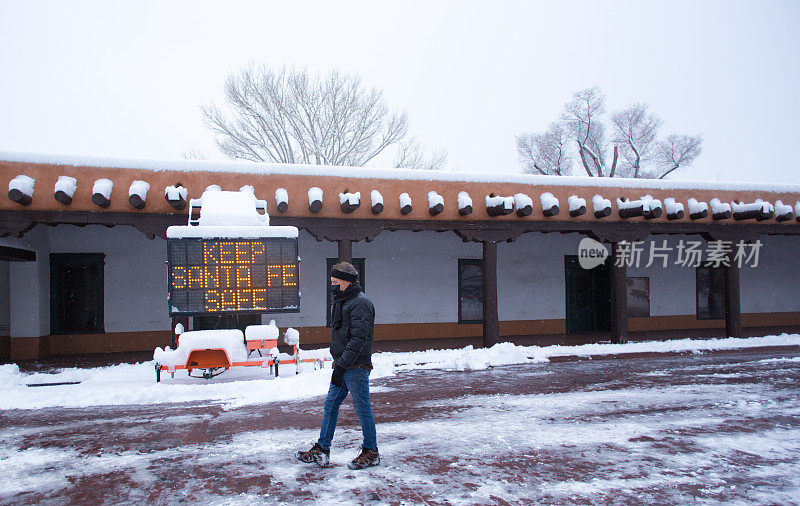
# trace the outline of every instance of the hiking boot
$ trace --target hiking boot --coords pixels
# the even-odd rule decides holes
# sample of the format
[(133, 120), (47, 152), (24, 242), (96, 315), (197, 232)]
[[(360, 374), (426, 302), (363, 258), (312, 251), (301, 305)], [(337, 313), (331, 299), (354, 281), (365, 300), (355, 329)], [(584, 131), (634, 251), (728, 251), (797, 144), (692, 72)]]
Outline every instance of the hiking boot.
[(298, 460), (305, 463), (315, 463), (322, 467), (330, 465), (330, 457), (329, 459), (330, 450), (326, 450), (321, 447), (319, 443), (315, 443), (311, 449), (307, 451), (298, 451), (295, 455)]
[(361, 453), (347, 466), (351, 469), (363, 469), (365, 468), (379, 465), (380, 461), (380, 456), (377, 449), (372, 449), (362, 448)]

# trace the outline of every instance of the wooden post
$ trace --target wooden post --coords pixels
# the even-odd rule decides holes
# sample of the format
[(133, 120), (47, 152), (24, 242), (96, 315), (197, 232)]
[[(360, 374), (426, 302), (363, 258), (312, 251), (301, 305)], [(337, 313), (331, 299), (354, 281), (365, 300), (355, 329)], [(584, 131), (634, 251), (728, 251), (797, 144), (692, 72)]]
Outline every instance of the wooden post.
[(611, 301), (612, 305), (611, 312), (611, 342), (620, 344), (626, 342), (628, 337), (627, 306), (627, 278), (626, 265), (622, 261), (620, 267), (616, 265), (616, 259), (618, 255), (618, 242), (614, 241), (612, 244), (610, 262), (611, 276)]
[(483, 346), (487, 348), (496, 344), (499, 340), (498, 300), (497, 293), (497, 243), (493, 241), (483, 241), (483, 260), (482, 264), (483, 272)]
[(740, 300), (740, 270), (735, 258), (733, 251), (728, 254), (729, 265), (725, 269), (725, 311), (726, 337), (742, 337), (742, 324)]
[(337, 240), (338, 246), (338, 261), (352, 263), (352, 240)]

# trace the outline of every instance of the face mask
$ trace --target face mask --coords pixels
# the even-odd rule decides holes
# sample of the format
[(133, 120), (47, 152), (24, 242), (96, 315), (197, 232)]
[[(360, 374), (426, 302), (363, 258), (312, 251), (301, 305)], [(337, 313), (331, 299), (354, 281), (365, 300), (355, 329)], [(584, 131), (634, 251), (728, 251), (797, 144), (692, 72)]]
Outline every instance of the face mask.
[(334, 297), (335, 296), (341, 293), (341, 289), (340, 285), (336, 284), (332, 284), (330, 287), (331, 293)]

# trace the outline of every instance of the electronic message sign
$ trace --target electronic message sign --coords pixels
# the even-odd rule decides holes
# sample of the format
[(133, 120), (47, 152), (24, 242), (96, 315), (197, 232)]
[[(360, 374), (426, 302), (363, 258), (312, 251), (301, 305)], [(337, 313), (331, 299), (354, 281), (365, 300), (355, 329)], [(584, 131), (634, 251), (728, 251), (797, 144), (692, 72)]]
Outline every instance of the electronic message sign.
[(168, 251), (168, 284), (170, 316), (232, 313), (299, 312), (298, 238), (276, 237), (261, 238), (169, 238), (167, 243)]

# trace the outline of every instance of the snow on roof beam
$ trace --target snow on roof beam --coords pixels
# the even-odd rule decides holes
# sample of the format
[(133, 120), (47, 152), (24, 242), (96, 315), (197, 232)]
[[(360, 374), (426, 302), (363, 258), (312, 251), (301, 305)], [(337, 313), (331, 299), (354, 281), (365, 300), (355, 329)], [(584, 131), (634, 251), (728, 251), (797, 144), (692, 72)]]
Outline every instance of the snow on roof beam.
[(340, 204), (340, 208), (343, 213), (347, 214), (351, 213), (360, 207), (360, 202), (361, 196), (360, 192), (351, 193), (348, 192), (339, 194)]
[(164, 195), (167, 202), (176, 210), (182, 210), (187, 206), (188, 190), (179, 183), (175, 185), (166, 186)]
[(403, 192), (399, 197), (401, 208), (401, 214), (404, 215), (410, 214), (413, 210), (412, 205), (412, 201), (408, 193)]
[(384, 207), (383, 198), (381, 194), (378, 190), (372, 190), (370, 194), (371, 202), (371, 212), (375, 215), (379, 214), (383, 211)]
[(728, 219), (732, 216), (731, 204), (721, 202), (718, 198), (715, 198), (710, 201), (710, 205), (713, 219), (716, 221)]
[(308, 190), (309, 211), (312, 213), (317, 213), (322, 210), (322, 206), (323, 192), (321, 188), (317, 187), (313, 187)]
[(702, 219), (707, 217), (709, 211), (707, 202), (701, 202), (693, 198), (688, 198), (688, 206), (690, 219), (693, 220)]
[(542, 206), (543, 215), (546, 217), (550, 217), (558, 215), (559, 211), (559, 201), (553, 194), (549, 192), (545, 192), (540, 195), (540, 199)]
[(791, 205), (785, 205), (781, 200), (777, 200), (774, 207), (776, 216), (778, 222), (788, 221), (792, 219), (794, 215)]
[(575, 195), (573, 195), (568, 198), (569, 213), (571, 217), (575, 217), (580, 216), (586, 213), (587, 209), (586, 204), (586, 200)]
[(23, 206), (27, 206), (31, 204), (34, 191), (35, 181), (33, 178), (25, 175), (18, 175), (9, 182), (9, 190), (8, 195), (9, 199)]
[(485, 198), (488, 215), (493, 217), (511, 214), (515, 208), (514, 196), (505, 197), (497, 196), (493, 193), (489, 194)]
[(755, 219), (758, 221), (764, 221), (773, 218), (775, 214), (774, 206), (770, 203), (757, 198), (753, 203), (745, 204), (737, 202), (731, 202), (732, 214), (734, 220), (739, 221), (751, 219)]
[(431, 191), (428, 193), (429, 213), (432, 216), (436, 216), (444, 211), (444, 198), (435, 191)]
[(466, 191), (460, 191), (457, 197), (459, 212), (459, 216), (466, 216), (472, 213), (473, 209), (473, 203), (471, 198)]
[(77, 182), (76, 178), (61, 175), (58, 179), (54, 186), (54, 196), (55, 200), (65, 205), (70, 205), (77, 187)]
[(140, 180), (134, 180), (129, 187), (129, 204), (139, 211), (145, 207), (147, 194), (150, 188), (150, 184), (148, 182)]
[(110, 198), (113, 188), (113, 182), (109, 179), (102, 178), (95, 181), (93, 187), (91, 199), (93, 203), (102, 208), (106, 208), (110, 206)]
[(288, 201), (289, 199), (287, 190), (284, 188), (278, 188), (275, 192), (276, 207), (279, 212), (286, 212), (288, 208)]
[(594, 215), (596, 219), (601, 219), (610, 216), (612, 212), (611, 203), (610, 199), (606, 199), (599, 195), (594, 195), (592, 199), (593, 209)]

